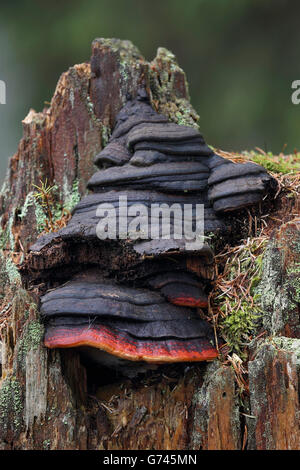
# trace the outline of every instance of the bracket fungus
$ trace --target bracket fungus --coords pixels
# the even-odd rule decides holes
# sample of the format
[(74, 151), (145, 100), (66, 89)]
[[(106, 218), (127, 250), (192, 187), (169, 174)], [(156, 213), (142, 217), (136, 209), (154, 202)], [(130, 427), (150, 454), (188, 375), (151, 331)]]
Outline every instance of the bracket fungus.
[[(32, 280), (43, 279), (50, 290), (41, 297), (41, 312), (45, 325), (45, 345), (49, 348), (64, 348), (79, 347), (95, 361), (115, 367), (124, 367), (124, 360), (133, 366), (143, 363), (157, 364), (176, 362), (213, 360), (217, 355), (212, 327), (200, 317), (199, 308), (207, 308), (209, 284), (214, 275), (214, 254), (208, 244), (186, 250), (186, 238), (163, 237), (158, 226), (159, 237), (151, 237), (150, 233), (133, 236), (121, 236), (120, 222), (124, 222), (119, 201), (126, 196), (128, 225), (136, 218), (131, 210), (142, 205), (147, 208), (154, 204), (176, 205), (182, 209), (200, 204), (204, 206), (204, 231), (212, 233), (226, 233), (229, 229), (227, 213), (259, 202), (275, 183), (262, 166), (252, 163), (234, 163), (219, 156), (207, 145), (197, 129), (169, 122), (166, 116), (157, 113), (151, 106), (145, 90), (140, 90), (136, 98), (128, 101), (118, 114), (115, 126), (108, 144), (94, 159), (99, 169), (87, 183), (91, 192), (77, 205), (67, 226), (56, 233), (50, 233), (40, 237), (32, 247), (27, 259), (26, 268)], [(116, 237), (99, 239), (96, 232), (100, 216), (97, 210), (100, 204), (115, 209), (115, 215), (107, 215), (106, 223), (116, 216)], [(189, 215), (194, 223), (196, 215), (194, 209)], [(175, 223), (173, 218), (170, 223), (175, 232)]]

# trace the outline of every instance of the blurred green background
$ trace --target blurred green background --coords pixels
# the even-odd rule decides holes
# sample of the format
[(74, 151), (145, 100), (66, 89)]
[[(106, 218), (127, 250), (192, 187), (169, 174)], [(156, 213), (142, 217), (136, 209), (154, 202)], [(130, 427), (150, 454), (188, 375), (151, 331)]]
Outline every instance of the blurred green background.
[(285, 146), (285, 152), (291, 152), (296, 148), (300, 149), (300, 136), (299, 127), (300, 107), (291, 103), (291, 82), (300, 78), (300, 30), (299, 26), (300, 2), (295, 0), (99, 0), (72, 0), (44, 2), (33, 0), (11, 0), (0, 4), (0, 79), (7, 83), (7, 104), (0, 107), (0, 180), (4, 177), (8, 157), (15, 152), (22, 132), (21, 121), (31, 107), (38, 111), (42, 110), (45, 101), (50, 101), (60, 74), (73, 64), (89, 60), (91, 41), (96, 37), (116, 37), (132, 40), (148, 60), (154, 58), (158, 46), (167, 47), (176, 55), (189, 80), (192, 102), (201, 117), (201, 129), (209, 143), (225, 150), (251, 149), (257, 146), (267, 151), (280, 152)]

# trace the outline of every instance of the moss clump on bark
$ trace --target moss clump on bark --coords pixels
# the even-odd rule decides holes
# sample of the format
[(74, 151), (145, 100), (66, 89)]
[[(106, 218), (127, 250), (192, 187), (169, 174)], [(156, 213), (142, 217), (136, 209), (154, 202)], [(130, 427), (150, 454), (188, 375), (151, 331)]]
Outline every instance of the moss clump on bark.
[(260, 302), (260, 298), (259, 285), (261, 281), (263, 260), (266, 244), (266, 239), (249, 238), (248, 240), (244, 240), (242, 245), (233, 248), (228, 254), (226, 247), (224, 257), (226, 260), (224, 271), (216, 282), (213, 299), (218, 310), (220, 319), (218, 323), (221, 335), (224, 337), (231, 351), (237, 353), (242, 359), (246, 359), (246, 345), (251, 341), (251, 336), (255, 331), (262, 313)]
[(276, 156), (269, 152), (265, 154), (258, 153), (254, 151), (247, 153), (250, 160), (262, 166), (271, 172), (278, 174), (299, 173), (300, 169), (300, 154), (298, 153), (293, 155), (283, 156)]

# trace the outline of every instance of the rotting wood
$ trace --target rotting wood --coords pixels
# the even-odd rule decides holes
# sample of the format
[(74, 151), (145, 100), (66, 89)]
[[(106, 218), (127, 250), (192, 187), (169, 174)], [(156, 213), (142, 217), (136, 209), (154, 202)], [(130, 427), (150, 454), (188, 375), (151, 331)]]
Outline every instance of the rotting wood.
[[(40, 322), (37, 291), (38, 279), (35, 287), (23, 286), (12, 258), (21, 263), (25, 253), (43, 228), (44, 215), (33, 196), (33, 184), (39, 185), (41, 180), (58, 186), (53, 200), (58, 206), (71, 208), (84, 193), (87, 182), (94, 172), (93, 159), (107, 142), (118, 112), (124, 104), (128, 93), (134, 94), (140, 84), (145, 86), (149, 93), (154, 107), (175, 122), (197, 128), (198, 116), (189, 103), (186, 78), (172, 54), (160, 48), (157, 57), (148, 64), (130, 42), (116, 40), (96, 40), (93, 44), (92, 63), (74, 66), (61, 76), (49, 108), (40, 113), (31, 111), (23, 122), (24, 134), (16, 154), (10, 161), (9, 174), (0, 197), (1, 225), (0, 293), (1, 302), (2, 375), (0, 385), (0, 449), (232, 449), (241, 448), (243, 439), (240, 424), (240, 411), (245, 411), (237, 401), (238, 390), (231, 367), (217, 363), (196, 365), (189, 368), (169, 366), (159, 372), (150, 372), (140, 380), (118, 380), (111, 384), (111, 378), (81, 363), (78, 353), (73, 351), (46, 350), (42, 344), (43, 328)], [(258, 420), (254, 435), (249, 433), (248, 448), (297, 448), (298, 405), (296, 397), (297, 383), (294, 358), (284, 352), (286, 347), (283, 340), (274, 349), (267, 347), (253, 359), (250, 369), (250, 409), (246, 412)], [(204, 268), (194, 256), (185, 263), (195, 272), (214, 278), (214, 267), (208, 262)], [(292, 336), (299, 323), (294, 315), (292, 327), (284, 329), (286, 336)], [(263, 436), (272, 422), (273, 430), (267, 443)], [(256, 377), (267, 381), (261, 389)], [(56, 250), (52, 247), (47, 255), (55, 257)], [(290, 249), (288, 260), (295, 256)], [(152, 267), (149, 258), (146, 269)], [(105, 79), (113, 75), (114, 81)], [(274, 390), (278, 401), (274, 403)]]

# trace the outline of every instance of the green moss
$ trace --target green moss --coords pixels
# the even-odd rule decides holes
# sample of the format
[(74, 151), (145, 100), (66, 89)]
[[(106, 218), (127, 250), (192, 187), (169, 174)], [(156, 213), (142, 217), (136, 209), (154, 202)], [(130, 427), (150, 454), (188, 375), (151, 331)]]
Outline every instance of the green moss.
[(275, 156), (269, 151), (266, 155), (262, 154), (253, 151), (249, 152), (245, 152), (245, 155), (249, 156), (250, 160), (262, 166), (271, 172), (284, 174), (291, 173), (296, 173), (300, 171), (300, 154), (295, 155), (283, 156)]
[(22, 391), (21, 386), (16, 378), (13, 376), (5, 379), (2, 383), (0, 390), (0, 426), (3, 430), (7, 430), (9, 424), (13, 424), (14, 430), (19, 430), (21, 426), (22, 422), (23, 406), (22, 395)]
[[(50, 208), (52, 215), (52, 221), (54, 225), (59, 220), (67, 213), (65, 212), (71, 212), (76, 205), (80, 202), (81, 196), (79, 192), (79, 182), (76, 178), (72, 185), (71, 190), (69, 188), (69, 184), (66, 178), (63, 186), (62, 193), (61, 192), (56, 184), (49, 188), (51, 192)], [(48, 216), (49, 215), (45, 212), (49, 209), (43, 207), (42, 203), (39, 202), (40, 196), (36, 196), (33, 194), (34, 199), (36, 223), (38, 233), (43, 232), (47, 226)], [(61, 200), (64, 202), (56, 202)]]
[(250, 341), (250, 335), (256, 330), (256, 320), (261, 316), (262, 311), (256, 303), (259, 298), (254, 298), (255, 303), (252, 307), (247, 301), (242, 302), (239, 308), (235, 310), (236, 306), (236, 302), (232, 303), (233, 312), (224, 319), (221, 324), (222, 332), (226, 340), (232, 351), (238, 353), (243, 359), (244, 357), (243, 349), (246, 343)]
[(245, 357), (244, 350), (247, 343), (251, 340), (251, 336), (256, 332), (258, 321), (262, 314), (260, 299), (261, 295), (258, 288), (262, 277), (262, 271), (263, 257), (265, 249), (265, 243), (259, 247), (254, 239), (242, 248), (237, 256), (233, 255), (233, 259), (228, 261), (227, 265), (229, 268), (226, 272), (226, 280), (229, 287), (231, 282), (235, 283), (235, 279), (240, 279), (240, 273), (244, 274), (244, 291), (238, 290), (238, 297), (232, 294), (230, 288), (216, 297), (215, 301), (219, 306), (220, 310), (224, 316), (219, 322), (220, 332), (225, 339), (232, 352), (236, 352), (243, 360)]

